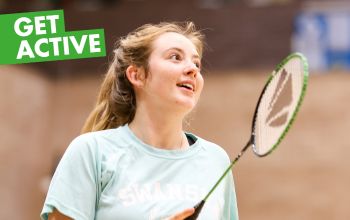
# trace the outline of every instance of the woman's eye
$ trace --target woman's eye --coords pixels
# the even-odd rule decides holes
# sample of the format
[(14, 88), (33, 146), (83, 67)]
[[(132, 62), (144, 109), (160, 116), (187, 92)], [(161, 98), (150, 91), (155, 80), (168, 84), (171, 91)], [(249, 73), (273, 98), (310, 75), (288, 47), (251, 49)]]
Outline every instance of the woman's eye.
[(180, 55), (176, 54), (173, 54), (169, 57), (173, 60), (177, 60), (176, 61), (181, 59)]

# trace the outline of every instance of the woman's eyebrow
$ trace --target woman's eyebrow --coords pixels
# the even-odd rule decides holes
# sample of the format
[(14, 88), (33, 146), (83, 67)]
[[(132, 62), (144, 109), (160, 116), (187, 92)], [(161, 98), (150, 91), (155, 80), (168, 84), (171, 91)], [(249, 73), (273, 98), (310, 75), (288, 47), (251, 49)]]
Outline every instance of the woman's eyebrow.
[(172, 51), (170, 50), (175, 50), (181, 53), (185, 53), (184, 52), (181, 48), (176, 47), (172, 47), (165, 50), (167, 51), (164, 52)]
[[(183, 54), (184, 54), (184, 50), (180, 48), (176, 47), (170, 47), (172, 48), (168, 48), (165, 52), (165, 53), (169, 51), (174, 50), (179, 52)], [(192, 58), (196, 58), (200, 59), (200, 56), (198, 54), (194, 54), (193, 53)]]

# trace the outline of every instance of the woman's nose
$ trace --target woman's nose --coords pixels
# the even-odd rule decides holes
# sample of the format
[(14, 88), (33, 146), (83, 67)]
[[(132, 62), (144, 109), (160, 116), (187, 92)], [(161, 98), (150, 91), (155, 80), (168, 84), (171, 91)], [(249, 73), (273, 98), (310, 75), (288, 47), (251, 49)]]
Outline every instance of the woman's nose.
[(185, 69), (185, 74), (188, 75), (192, 75), (193, 77), (197, 77), (196, 76), (199, 71), (199, 69), (195, 63), (191, 62), (189, 63), (188, 63)]

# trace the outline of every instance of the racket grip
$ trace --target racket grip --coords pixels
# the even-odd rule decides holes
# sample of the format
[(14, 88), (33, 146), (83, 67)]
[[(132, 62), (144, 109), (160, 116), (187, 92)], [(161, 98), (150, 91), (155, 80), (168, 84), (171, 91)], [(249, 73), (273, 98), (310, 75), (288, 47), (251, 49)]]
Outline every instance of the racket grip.
[(200, 213), (205, 203), (204, 199), (203, 201), (202, 199), (199, 203), (194, 206), (195, 212), (190, 216), (184, 219), (187, 220), (196, 220)]

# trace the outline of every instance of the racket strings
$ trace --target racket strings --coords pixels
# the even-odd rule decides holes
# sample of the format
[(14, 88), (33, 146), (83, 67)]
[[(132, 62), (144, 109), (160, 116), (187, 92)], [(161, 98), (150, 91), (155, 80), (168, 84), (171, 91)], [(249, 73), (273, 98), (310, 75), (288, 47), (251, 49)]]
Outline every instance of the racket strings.
[(289, 105), (292, 103), (292, 85), (291, 74), (289, 73), (284, 69), (283, 69), (277, 85), (270, 103), (268, 109), (269, 113), (266, 119), (265, 123), (271, 126), (280, 126), (284, 124), (287, 120), (288, 110)]
[(292, 58), (279, 69), (272, 77), (262, 96), (258, 109), (254, 127), (255, 139), (255, 150), (259, 155), (263, 155), (267, 153), (277, 145), (285, 133), (287, 128), (290, 123), (294, 113), (298, 106), (299, 97), (301, 96), (303, 83), (303, 62), (298, 58)]

